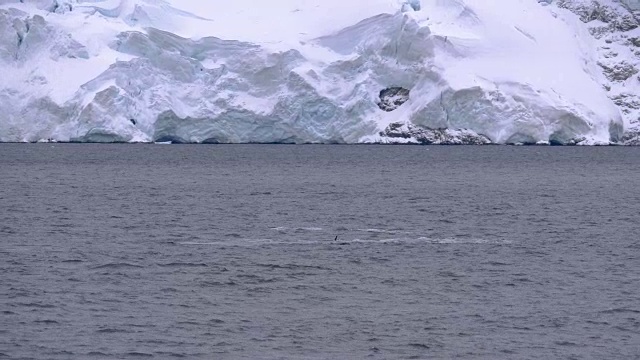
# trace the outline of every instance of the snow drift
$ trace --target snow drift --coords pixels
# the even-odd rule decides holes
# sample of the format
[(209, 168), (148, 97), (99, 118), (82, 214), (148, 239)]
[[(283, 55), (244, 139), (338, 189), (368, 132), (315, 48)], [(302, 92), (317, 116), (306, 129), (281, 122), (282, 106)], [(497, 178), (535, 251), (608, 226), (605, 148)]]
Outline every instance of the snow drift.
[[(0, 141), (38, 141), (139, 142), (160, 141), (226, 143), (248, 142), (329, 143), (381, 142), (606, 144), (621, 140), (626, 125), (616, 104), (607, 96), (605, 75), (598, 63), (596, 44), (583, 24), (533, 0), (392, 0), (344, 1), (340, 0), (213, 2), (194, 0), (38, 0), (32, 1), (0, 0)], [(402, 94), (401, 98), (380, 99), (389, 93)]]

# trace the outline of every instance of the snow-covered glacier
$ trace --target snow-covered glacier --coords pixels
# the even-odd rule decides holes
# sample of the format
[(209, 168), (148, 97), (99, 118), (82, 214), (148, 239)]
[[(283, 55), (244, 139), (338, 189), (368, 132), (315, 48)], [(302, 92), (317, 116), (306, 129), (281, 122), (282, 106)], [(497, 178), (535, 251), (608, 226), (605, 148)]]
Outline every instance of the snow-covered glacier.
[[(256, 142), (301, 143), (356, 143), (360, 142), (600, 144), (619, 143), (632, 138), (639, 121), (610, 93), (623, 87), (633, 94), (640, 80), (635, 73), (639, 52), (624, 52), (630, 75), (622, 83), (610, 77), (621, 69), (606, 70), (601, 40), (594, 35), (593, 24), (580, 18), (580, 0), (289, 0), (265, 1), (137, 0), (0, 0), (0, 141), (150, 142), (155, 141), (225, 143)], [(636, 0), (600, 0), (607, 5), (627, 11), (630, 23), (640, 24)]]

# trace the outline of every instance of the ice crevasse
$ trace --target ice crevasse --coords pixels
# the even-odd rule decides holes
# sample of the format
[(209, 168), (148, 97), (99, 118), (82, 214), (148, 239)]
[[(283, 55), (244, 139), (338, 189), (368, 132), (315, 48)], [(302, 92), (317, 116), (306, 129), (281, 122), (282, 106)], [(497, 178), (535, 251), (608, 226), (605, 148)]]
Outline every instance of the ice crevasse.
[(225, 143), (349, 143), (370, 142), (607, 144), (621, 139), (625, 126), (618, 108), (607, 96), (592, 40), (577, 21), (563, 12), (553, 11), (534, 0), (375, 0), (346, 2), (335, 0), (222, 2), (145, 0), (41, 1), (0, 0), (0, 141), (150, 142), (155, 141)]

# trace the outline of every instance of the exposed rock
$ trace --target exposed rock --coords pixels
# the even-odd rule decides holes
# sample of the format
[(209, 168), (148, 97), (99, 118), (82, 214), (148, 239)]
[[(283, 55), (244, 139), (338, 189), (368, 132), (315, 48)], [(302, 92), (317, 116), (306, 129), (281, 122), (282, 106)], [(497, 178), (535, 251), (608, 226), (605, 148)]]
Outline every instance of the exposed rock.
[(633, 109), (640, 110), (640, 99), (634, 94), (622, 93), (624, 94), (619, 94), (611, 98), (615, 104), (623, 108), (628, 108)]
[(602, 69), (607, 81), (602, 84), (615, 104), (619, 107), (620, 112), (625, 120), (624, 134), (619, 140), (611, 140), (616, 143), (631, 144), (640, 144), (640, 84), (640, 76), (636, 76), (640, 71), (640, 38), (638, 34), (640, 23), (639, 3), (635, 0), (610, 1), (596, 0), (558, 0), (556, 4), (575, 13), (583, 22), (587, 23), (588, 30), (595, 38), (600, 40), (599, 54), (602, 60), (597, 63)]
[(640, 131), (629, 131), (631, 132), (627, 132), (622, 140), (622, 144), (624, 145), (633, 146), (640, 146)]
[[(618, 10), (603, 4), (600, 1), (594, 0), (589, 3), (583, 3), (566, 0), (559, 0), (557, 3), (558, 7), (565, 8), (570, 10), (578, 15), (583, 22), (588, 23), (595, 21), (599, 21), (608, 25), (609, 30), (625, 31), (629, 31), (639, 27), (640, 25), (635, 16), (631, 13), (626, 13), (622, 14)], [(596, 33), (600, 33), (600, 31), (596, 31)]]
[(391, 87), (381, 91), (379, 95), (379, 102), (377, 103), (380, 108), (385, 111), (390, 112), (395, 110), (408, 101), (410, 96), (410, 90), (400, 87)]
[[(384, 131), (380, 133), (381, 137), (386, 138), (387, 142), (392, 143), (417, 143), (425, 145), (484, 145), (493, 143), (487, 137), (466, 129), (450, 130), (452, 129), (431, 129), (421, 128), (411, 124), (392, 123)], [(401, 138), (405, 141), (396, 141)]]
[(610, 81), (624, 81), (630, 78), (639, 72), (634, 66), (623, 60), (622, 62), (609, 66), (601, 62), (597, 64), (602, 67), (605, 75)]

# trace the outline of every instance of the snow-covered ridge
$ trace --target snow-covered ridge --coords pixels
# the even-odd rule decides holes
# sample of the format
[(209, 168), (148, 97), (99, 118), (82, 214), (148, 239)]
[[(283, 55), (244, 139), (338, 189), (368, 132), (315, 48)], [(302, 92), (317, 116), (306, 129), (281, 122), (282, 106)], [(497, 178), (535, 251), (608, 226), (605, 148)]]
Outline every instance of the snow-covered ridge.
[[(579, 0), (540, 5), (537, 0), (305, 0), (210, 2), (195, 0), (0, 0), (0, 141), (118, 141), (350, 143), (362, 142), (606, 144), (624, 139), (624, 127), (635, 129), (628, 113), (623, 118), (611, 89), (612, 82), (601, 58), (597, 39), (569, 8)], [(631, 14), (629, 7), (607, 0)]]
[(636, 0), (607, 1), (567, 0), (560, 0), (555, 4), (561, 9), (556, 12), (566, 18), (572, 18), (562, 11), (567, 10), (576, 15), (586, 26), (587, 31), (592, 35), (596, 48), (597, 63), (605, 75), (602, 84), (611, 100), (619, 107), (625, 122), (626, 132), (622, 140), (626, 144), (640, 145), (640, 1)]

